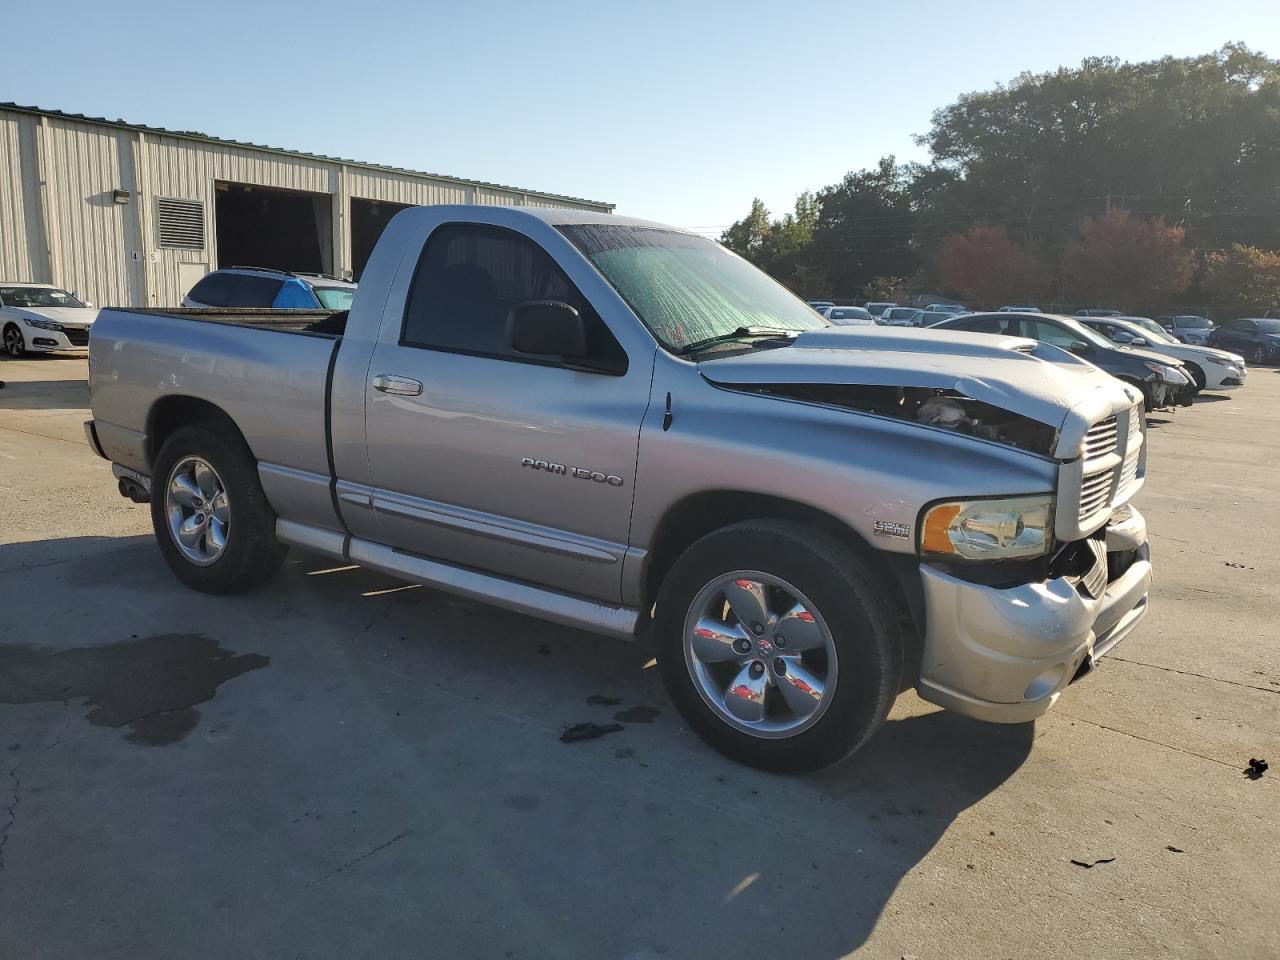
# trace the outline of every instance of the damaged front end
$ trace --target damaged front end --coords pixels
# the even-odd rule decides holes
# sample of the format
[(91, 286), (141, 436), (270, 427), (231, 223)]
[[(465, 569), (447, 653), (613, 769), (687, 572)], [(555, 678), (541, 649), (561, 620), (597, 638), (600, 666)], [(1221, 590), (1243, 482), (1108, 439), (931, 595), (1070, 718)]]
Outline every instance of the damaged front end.
[(735, 389), (763, 396), (771, 396), (851, 410), (930, 426), (1021, 449), (1046, 457), (1053, 457), (1058, 431), (1049, 425), (967, 396), (953, 389), (822, 383), (782, 383), (774, 384), (735, 385)]

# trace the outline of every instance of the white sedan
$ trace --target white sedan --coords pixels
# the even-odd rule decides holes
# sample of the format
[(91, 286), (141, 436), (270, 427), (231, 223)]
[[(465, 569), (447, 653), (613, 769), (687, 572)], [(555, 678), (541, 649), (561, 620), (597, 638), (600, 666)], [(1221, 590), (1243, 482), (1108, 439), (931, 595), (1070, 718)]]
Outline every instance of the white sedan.
[(1245, 359), (1239, 355), (1215, 348), (1196, 346), (1181, 342), (1161, 329), (1159, 325), (1149, 318), (1123, 316), (1102, 318), (1080, 318), (1080, 322), (1092, 328), (1115, 342), (1134, 346), (1180, 360), (1193, 379), (1197, 390), (1226, 391), (1243, 386), (1247, 374)]
[(88, 303), (80, 301), (72, 294), (48, 284), (0, 282), (0, 332), (4, 353), (13, 358), (20, 358), (24, 353), (87, 350), (90, 329), (99, 311)]

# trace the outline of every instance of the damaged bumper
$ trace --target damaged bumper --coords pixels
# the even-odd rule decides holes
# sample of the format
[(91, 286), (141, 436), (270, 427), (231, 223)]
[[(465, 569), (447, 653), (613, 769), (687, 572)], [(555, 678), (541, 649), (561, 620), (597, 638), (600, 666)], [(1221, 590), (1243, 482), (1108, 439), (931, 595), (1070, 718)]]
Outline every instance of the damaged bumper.
[(921, 566), (927, 623), (918, 692), (922, 698), (976, 719), (1014, 724), (1035, 719), (1050, 709), (1066, 686), (1089, 669), (1094, 661), (1131, 633), (1146, 613), (1151, 576), (1145, 519), (1129, 506), (1116, 511), (1106, 530), (1106, 554), (1096, 562), (1107, 565), (1106, 586), (1095, 599), (1084, 586), (1089, 577), (1065, 577), (1003, 589), (974, 584), (928, 566)]

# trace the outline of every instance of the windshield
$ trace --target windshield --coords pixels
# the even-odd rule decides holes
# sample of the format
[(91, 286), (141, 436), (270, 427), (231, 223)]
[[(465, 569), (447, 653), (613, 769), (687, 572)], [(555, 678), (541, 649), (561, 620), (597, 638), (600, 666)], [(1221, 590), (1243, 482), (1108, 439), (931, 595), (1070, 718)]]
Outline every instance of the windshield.
[(1147, 318), (1135, 318), (1129, 322), (1141, 328), (1145, 337), (1153, 342), (1172, 344), (1180, 343), (1172, 337), (1156, 322)]
[(62, 307), (79, 308), (85, 305), (63, 290), (51, 288), (33, 287), (0, 287), (0, 300), (5, 306), (20, 307)]
[(1208, 328), (1212, 326), (1211, 322), (1206, 318), (1193, 316), (1179, 316), (1174, 318), (1174, 325), (1180, 328), (1201, 329)]
[(665, 229), (603, 224), (560, 225), (559, 229), (585, 254), (663, 345), (675, 351), (696, 342), (731, 336), (740, 329), (763, 329), (800, 332), (829, 326), (814, 310), (764, 273), (716, 243), (700, 237)]
[(349, 310), (353, 301), (355, 291), (349, 288), (329, 287), (318, 287), (313, 287), (313, 291), (322, 308), (334, 310)]
[(1275, 334), (1280, 333), (1280, 319), (1259, 319), (1255, 321), (1258, 330), (1263, 333), (1270, 334)]
[(1111, 350), (1115, 349), (1118, 345), (1107, 337), (1099, 333), (1085, 324), (1076, 322), (1069, 325), (1070, 332), (1079, 333), (1080, 337), (1096, 346)]

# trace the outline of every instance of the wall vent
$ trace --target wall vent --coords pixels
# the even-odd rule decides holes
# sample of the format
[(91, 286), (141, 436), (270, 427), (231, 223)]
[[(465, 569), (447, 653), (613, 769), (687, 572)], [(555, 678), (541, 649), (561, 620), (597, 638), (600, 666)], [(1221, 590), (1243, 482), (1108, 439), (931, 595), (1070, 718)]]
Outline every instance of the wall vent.
[(167, 198), (157, 198), (158, 239), (159, 247), (198, 250), (204, 249), (205, 242), (203, 204), (199, 201)]

